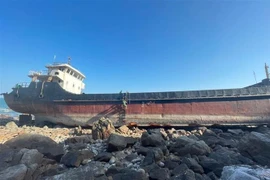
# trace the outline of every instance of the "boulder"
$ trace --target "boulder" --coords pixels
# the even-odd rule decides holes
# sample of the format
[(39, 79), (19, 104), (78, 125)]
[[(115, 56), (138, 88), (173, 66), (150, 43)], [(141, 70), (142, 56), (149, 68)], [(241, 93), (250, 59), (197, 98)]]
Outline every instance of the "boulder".
[(149, 178), (155, 180), (169, 180), (170, 178), (170, 173), (168, 168), (154, 168), (150, 170), (149, 174)]
[(214, 172), (210, 172), (206, 174), (208, 175), (207, 176), (212, 180), (220, 180), (216, 175)]
[(195, 174), (192, 170), (188, 169), (180, 173), (175, 176), (172, 177), (171, 180), (196, 180), (195, 175)]
[(140, 171), (131, 170), (127, 169), (124, 169), (120, 171), (121, 172), (113, 175), (112, 174), (112, 179), (115, 180), (125, 180), (129, 179), (136, 180), (148, 180), (148, 178), (145, 173), (146, 172)]
[[(41, 179), (38, 177), (47, 176), (51, 176), (59, 174), (66, 170), (66, 167), (61, 164), (57, 164), (56, 161), (55, 161), (51, 159), (43, 158), (42, 162), (40, 163), (38, 168), (35, 170), (31, 176), (32, 178), (33, 180), (37, 179)], [(27, 178), (30, 179), (32, 179), (31, 178)]]
[(23, 164), (17, 164), (19, 165), (12, 166), (0, 172), (0, 180), (24, 180), (27, 172), (27, 167)]
[(38, 150), (34, 149), (29, 149), (31, 150), (26, 149), (22, 149), (21, 151), (25, 151), (24, 152), (21, 158), (20, 163), (24, 164), (28, 167), (29, 167), (34, 164), (40, 164), (42, 162), (43, 158), (43, 154), (41, 154)]
[(263, 134), (258, 132), (252, 132), (246, 135), (240, 140), (238, 148), (241, 154), (246, 155), (244, 156), (250, 157), (259, 164), (264, 166), (265, 165), (270, 166), (270, 134), (268, 133)]
[(170, 169), (171, 170), (172, 170), (179, 165), (179, 163), (171, 160), (170, 159), (166, 159), (168, 160), (165, 160), (164, 164), (166, 168)]
[(270, 179), (270, 169), (268, 169), (256, 166), (257, 167), (245, 166), (247, 165), (243, 165), (241, 166), (225, 166), (223, 169), (221, 177), (221, 180), (231, 180), (238, 179), (249, 180)]
[(188, 155), (186, 154), (195, 155), (205, 155), (210, 153), (211, 151), (210, 147), (203, 141), (199, 141), (189, 138), (185, 136), (183, 136), (176, 139), (176, 143), (171, 146), (169, 150), (170, 150), (170, 152), (176, 153), (181, 156)]
[(7, 126), (5, 127), (11, 130), (17, 130), (18, 128), (17, 124), (13, 121), (8, 122), (5, 126)]
[(162, 135), (159, 131), (155, 130), (157, 131), (152, 131), (144, 132), (141, 137), (141, 142), (142, 146), (148, 147), (146, 146), (156, 147), (165, 146), (165, 141), (162, 136)]
[(74, 151), (68, 152), (62, 156), (62, 157), (60, 162), (68, 167), (79, 167), (81, 163), (85, 160), (86, 160), (90, 159), (94, 157), (94, 153), (88, 150), (83, 150), (81, 151)]
[(221, 172), (223, 167), (223, 165), (214, 159), (204, 156), (200, 158), (201, 160), (200, 159), (200, 164), (204, 169), (204, 170), (206, 173), (211, 172), (215, 170), (217, 170)]
[(97, 161), (109, 162), (112, 157), (112, 154), (108, 152), (102, 152), (100, 153), (94, 157), (94, 160)]
[(228, 129), (228, 132), (235, 135), (240, 135), (244, 134), (244, 131), (240, 129)]
[(125, 149), (128, 145), (132, 145), (136, 143), (139, 140), (136, 138), (132, 137), (128, 137), (121, 135), (113, 133), (112, 133), (109, 138), (108, 141), (108, 147), (107, 149), (109, 152), (118, 151)]
[(50, 138), (48, 137), (36, 134), (23, 134), (7, 141), (4, 144), (12, 148), (17, 149), (27, 148), (28, 149), (36, 149), (41, 153), (49, 158), (56, 159), (54, 160), (60, 161), (61, 158), (64, 153), (64, 151), (62, 146), (58, 144)]
[(99, 139), (107, 139), (110, 135), (111, 133), (115, 132), (115, 126), (114, 128), (112, 121), (107, 118), (101, 117), (103, 118), (101, 118), (97, 121), (93, 123), (92, 130), (92, 135), (94, 140)]
[(222, 169), (224, 166), (242, 164), (253, 164), (253, 162), (249, 159), (243, 156), (239, 153), (231, 150), (229, 148), (223, 147), (219, 147), (219, 148), (209, 154), (209, 157), (204, 157), (200, 162), (200, 163), (206, 172), (210, 172), (213, 171), (216, 175), (220, 176), (222, 171)]
[(144, 159), (142, 164), (143, 166), (147, 166), (153, 164), (155, 161), (155, 156), (153, 152), (152, 151), (148, 151)]
[(83, 135), (81, 136), (76, 136), (68, 138), (65, 140), (65, 144), (73, 144), (82, 143), (84, 144), (89, 143), (93, 143), (93, 141), (92, 136), (88, 135)]
[(191, 158), (184, 157), (182, 161), (184, 163), (188, 166), (188, 168), (194, 171), (195, 172), (202, 174), (204, 173), (204, 171), (201, 165), (199, 165), (197, 161), (195, 159)]
[(181, 164), (177, 166), (173, 169), (172, 174), (173, 176), (180, 175), (185, 172), (189, 169), (185, 163), (181, 163)]
[[(2, 144), (0, 144), (0, 171), (4, 170), (5, 169), (13, 164), (14, 164), (13, 161), (14, 158), (13, 158), (16, 153), (17, 155), (17, 150), (15, 150), (11, 148), (6, 145)], [(17, 164), (16, 162), (15, 164)]]
[(101, 176), (105, 175), (105, 172), (103, 166), (101, 162), (91, 161), (91, 162), (84, 166), (81, 166), (77, 168), (71, 169), (68, 171), (63, 172), (63, 173), (52, 176), (47, 176), (43, 177), (44, 179), (53, 180), (60, 180), (58, 179), (69, 180), (79, 179), (81, 180), (94, 179)]

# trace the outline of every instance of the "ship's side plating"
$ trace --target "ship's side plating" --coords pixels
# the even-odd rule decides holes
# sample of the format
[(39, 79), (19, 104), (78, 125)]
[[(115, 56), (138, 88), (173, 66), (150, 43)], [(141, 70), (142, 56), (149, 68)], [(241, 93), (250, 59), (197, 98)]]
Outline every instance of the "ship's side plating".
[(155, 125), (175, 125), (198, 124), (261, 124), (270, 122), (270, 92), (269, 79), (260, 84), (245, 88), (237, 89), (211, 90), (169, 92), (135, 93), (96, 94), (72, 94), (62, 89), (57, 82), (31, 82), (29, 86), (24, 88), (14, 88), (12, 92), (8, 94), (4, 94), (5, 99), (9, 107), (18, 112), (36, 115), (36, 121), (46, 121), (73, 126), (78, 125), (85, 126), (89, 126), (101, 117), (108, 117), (117, 125), (135, 123), (142, 126)]

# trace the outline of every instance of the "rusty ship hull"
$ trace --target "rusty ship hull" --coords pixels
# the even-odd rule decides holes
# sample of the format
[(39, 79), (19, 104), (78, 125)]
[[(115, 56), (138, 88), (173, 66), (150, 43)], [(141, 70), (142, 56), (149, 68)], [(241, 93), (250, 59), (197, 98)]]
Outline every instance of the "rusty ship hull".
[[(31, 82), (28, 87), (13, 88), (12, 93), (5, 93), (4, 97), (7, 104), (11, 109), (17, 112), (34, 115), (36, 121), (43, 122), (48, 122), (70, 126), (91, 126), (94, 122), (102, 117), (106, 117), (112, 120), (115, 126), (119, 126), (125, 124), (131, 124), (141, 126), (171, 126), (194, 125), (208, 125), (217, 124), (226, 125), (249, 124), (268, 124), (270, 121), (270, 84), (268, 78), (259, 83), (245, 88), (212, 90), (186, 91), (164, 92), (130, 93), (100, 94), (72, 94), (62, 89), (57, 83), (46, 81), (43, 88), (41, 82)], [(125, 98), (127, 105), (123, 105), (123, 98)], [(43, 96), (39, 97), (42, 89)]]

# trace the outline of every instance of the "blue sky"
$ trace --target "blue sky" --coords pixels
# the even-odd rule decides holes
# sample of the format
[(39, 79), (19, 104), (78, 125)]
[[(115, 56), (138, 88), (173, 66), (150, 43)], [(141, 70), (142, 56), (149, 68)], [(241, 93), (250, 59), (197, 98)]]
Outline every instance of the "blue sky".
[(5, 0), (0, 2), (0, 92), (9, 92), (17, 82), (31, 82), (27, 75), (30, 70), (44, 70), (46, 64), (54, 62), (53, 57), (57, 55), (56, 62), (66, 62), (68, 55), (72, 57), (72, 65), (83, 72), (86, 76), (86, 93), (117, 93), (121, 90), (130, 92), (208, 89), (243, 87), (255, 83), (253, 72), (254, 70), (258, 81), (265, 78), (264, 63), (270, 64), (270, 1), (189, 1), (171, 0), (167, 1), (155, 0), (126, 0), (122, 1), (114, 0), (91, 0), (39, 1), (15, 1)]

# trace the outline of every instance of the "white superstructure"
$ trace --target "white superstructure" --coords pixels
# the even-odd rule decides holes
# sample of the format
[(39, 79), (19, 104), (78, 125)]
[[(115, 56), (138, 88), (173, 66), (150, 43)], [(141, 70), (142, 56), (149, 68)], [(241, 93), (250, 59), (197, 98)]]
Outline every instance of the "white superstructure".
[(73, 67), (68, 63), (55, 63), (46, 66), (47, 70), (45, 73), (43, 72), (30, 71), (28, 76), (33, 79), (32, 80), (32, 81), (51, 82), (56, 82), (65, 90), (72, 93), (77, 94), (81, 94), (84, 88), (85, 88), (85, 83), (84, 85), (83, 81), (86, 77), (79, 71)]

